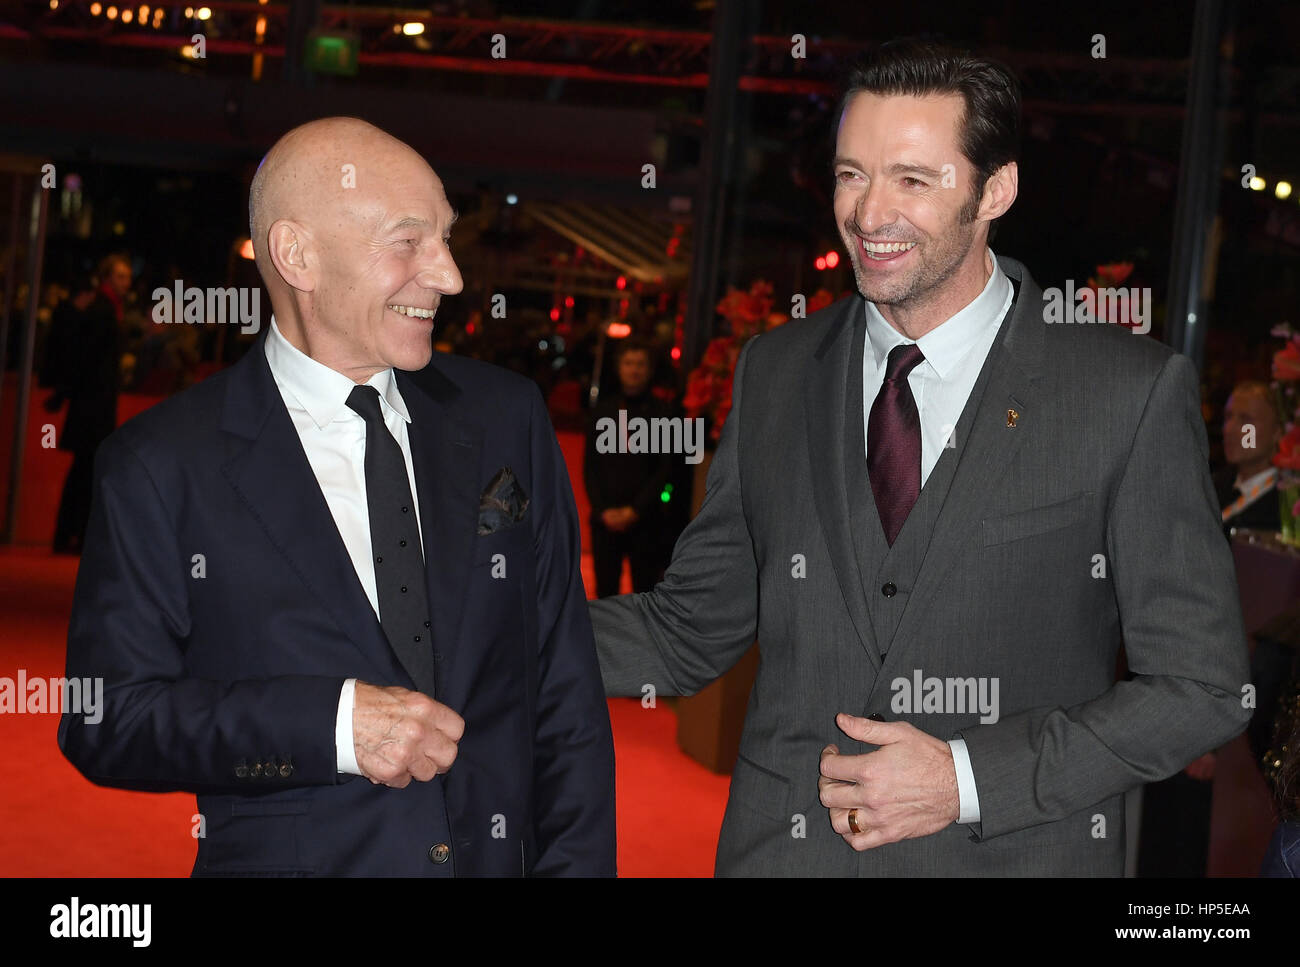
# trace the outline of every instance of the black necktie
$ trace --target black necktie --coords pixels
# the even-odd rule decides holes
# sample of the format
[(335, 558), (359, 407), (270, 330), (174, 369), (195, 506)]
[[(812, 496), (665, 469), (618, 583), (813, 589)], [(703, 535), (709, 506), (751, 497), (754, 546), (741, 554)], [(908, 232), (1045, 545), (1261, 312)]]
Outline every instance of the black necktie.
[(919, 413), (907, 379), (911, 370), (925, 358), (916, 344), (900, 344), (890, 351), (883, 383), (869, 413), (867, 449), (868, 475), (888, 544), (892, 546), (919, 494), (920, 486), (921, 442)]
[(393, 649), (421, 692), (434, 695), (434, 664), (423, 556), (415, 506), (412, 499), (405, 460), (398, 444), (383, 421), (378, 392), (371, 386), (358, 385), (352, 389), (346, 404), (366, 422), (366, 443), (364, 465), (371, 542), (381, 626)]

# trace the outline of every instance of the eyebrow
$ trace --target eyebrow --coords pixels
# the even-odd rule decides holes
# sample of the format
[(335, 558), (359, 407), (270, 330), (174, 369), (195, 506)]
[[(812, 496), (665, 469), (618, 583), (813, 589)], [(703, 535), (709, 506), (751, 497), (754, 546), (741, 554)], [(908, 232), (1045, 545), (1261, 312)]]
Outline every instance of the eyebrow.
[[(426, 229), (432, 225), (427, 219), (415, 216), (407, 216), (400, 219), (392, 225), (390, 231), (395, 232), (410, 228), (417, 228)], [(459, 217), (459, 213), (452, 209), (451, 219), (447, 222), (446, 229), (449, 231)]]
[[(938, 178), (942, 172), (921, 164), (909, 163), (895, 163), (887, 169), (889, 174), (917, 173), (932, 178)], [(843, 166), (861, 169), (862, 165), (854, 159), (838, 156), (832, 161), (832, 168)]]

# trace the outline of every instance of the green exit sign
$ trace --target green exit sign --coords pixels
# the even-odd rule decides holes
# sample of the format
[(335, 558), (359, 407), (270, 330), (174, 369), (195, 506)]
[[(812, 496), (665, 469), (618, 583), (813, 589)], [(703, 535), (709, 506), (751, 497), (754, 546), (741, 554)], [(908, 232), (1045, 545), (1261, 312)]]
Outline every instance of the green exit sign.
[(349, 32), (325, 31), (316, 30), (308, 35), (306, 47), (306, 67), (315, 73), (353, 76), (357, 75), (358, 63), (359, 39), (356, 34)]

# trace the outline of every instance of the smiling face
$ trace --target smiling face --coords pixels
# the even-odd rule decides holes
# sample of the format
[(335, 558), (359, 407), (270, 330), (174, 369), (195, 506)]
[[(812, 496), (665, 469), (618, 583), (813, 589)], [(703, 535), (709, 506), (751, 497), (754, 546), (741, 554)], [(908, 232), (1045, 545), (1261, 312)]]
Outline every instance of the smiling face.
[(366, 164), (377, 184), (363, 195), (358, 189), (343, 189), (336, 216), (325, 219), (315, 235), (319, 260), (318, 282), (314, 290), (308, 327), (317, 329), (313, 342), (324, 338), (337, 348), (348, 375), (388, 368), (419, 370), (431, 359), (433, 320), (442, 296), (461, 292), (462, 280), (449, 248), (451, 227), (455, 217), (438, 179), (425, 162), (413, 155), (382, 165)]
[(255, 254), (274, 306), (277, 324), (285, 338), (307, 355), (360, 383), (388, 367), (410, 371), (423, 368), (431, 359), (434, 316), (442, 297), (460, 292), (464, 284), (449, 248), (451, 227), (456, 217), (433, 170), (412, 148), (358, 119), (338, 118), (309, 123), (287, 134), (267, 155), (250, 191)]
[(987, 279), (984, 256), (988, 222), (1006, 210), (1015, 196), (1015, 164), (1009, 165), (991, 179), (988, 187), (974, 185), (975, 171), (960, 149), (959, 127), (965, 105), (960, 95), (884, 96), (863, 92), (854, 96), (846, 106), (838, 131), (834, 166), (834, 214), (861, 293), (896, 325), (898, 316), (923, 314), (932, 329), (976, 297)]

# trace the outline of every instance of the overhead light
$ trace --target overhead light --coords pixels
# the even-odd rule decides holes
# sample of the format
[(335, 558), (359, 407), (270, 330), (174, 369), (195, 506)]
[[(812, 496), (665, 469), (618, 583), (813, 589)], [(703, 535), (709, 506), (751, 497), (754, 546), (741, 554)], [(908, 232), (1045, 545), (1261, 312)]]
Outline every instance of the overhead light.
[(100, 15), (102, 11), (102, 7), (100, 3), (94, 1), (89, 8), (92, 15), (96, 17)]
[(1266, 182), (1264, 178), (1257, 176), (1250, 177), (1249, 185), (1252, 190), (1261, 191), (1266, 188)]
[(105, 12), (106, 17), (111, 20), (116, 20), (118, 12), (116, 6), (109, 6)]
[(402, 25), (402, 33), (407, 36), (417, 36), (423, 34), (426, 26), (421, 22), (407, 22)]
[(1291, 195), (1292, 187), (1290, 183), (1285, 181), (1278, 181), (1275, 186), (1275, 196), (1279, 199), (1286, 199)]
[(198, 19), (205, 21), (211, 18), (211, 10), (207, 7), (201, 7), (197, 12)]
[(518, 203), (518, 196), (512, 193), (507, 195), (505, 200), (508, 205), (514, 205)]

